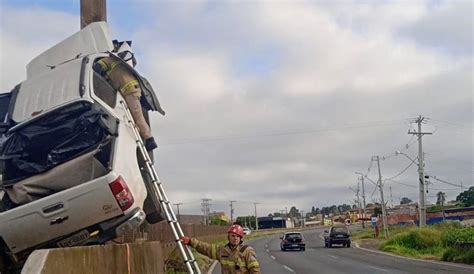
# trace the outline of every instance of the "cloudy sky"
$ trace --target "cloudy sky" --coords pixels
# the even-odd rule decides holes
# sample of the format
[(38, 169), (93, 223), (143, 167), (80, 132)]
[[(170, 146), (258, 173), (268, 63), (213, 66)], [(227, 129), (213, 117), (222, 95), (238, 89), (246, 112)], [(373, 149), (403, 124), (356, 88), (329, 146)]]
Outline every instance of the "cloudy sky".
[[(171, 201), (182, 204), (181, 213), (199, 213), (201, 198), (212, 199), (211, 210), (229, 212), (229, 201), (234, 200), (235, 215), (253, 214), (256, 201), (259, 217), (294, 206), (306, 212), (312, 208), (353, 202), (355, 195), (349, 188), (357, 189), (357, 172), (362, 172), (374, 181), (378, 178), (377, 163), (370, 160), (378, 154), (388, 204), (398, 204), (402, 196), (418, 201), (417, 166), (404, 156), (394, 156), (397, 149), (415, 159), (418, 153), (417, 138), (406, 132), (417, 129), (414, 119), (420, 115), (426, 118), (421, 130), (434, 133), (423, 137), (427, 173), (445, 182), (430, 179), (428, 200), (435, 203), (438, 190), (446, 192), (449, 200), (455, 199), (462, 186), (473, 186), (473, 1), (461, 1), (185, 1), (116, 1), (108, 0), (108, 19), (114, 38), (132, 40), (139, 64), (136, 68), (152, 82), (167, 113), (165, 117), (153, 113), (153, 131), (159, 142), (156, 165)], [(26, 77), (25, 66), (37, 54), (79, 30), (79, 0), (49, 1), (21, 1), (0, 1), (0, 91), (7, 92)], [(365, 189), (368, 202), (381, 197), (366, 179)]]

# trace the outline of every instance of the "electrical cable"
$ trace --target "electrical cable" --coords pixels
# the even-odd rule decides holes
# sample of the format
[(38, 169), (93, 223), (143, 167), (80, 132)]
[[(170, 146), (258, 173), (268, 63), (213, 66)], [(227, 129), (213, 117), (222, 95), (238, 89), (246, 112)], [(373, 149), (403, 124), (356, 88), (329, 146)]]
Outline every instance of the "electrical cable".
[(401, 175), (409, 169), (415, 162), (413, 160), (408, 166), (399, 173), (396, 175), (390, 178), (384, 179), (384, 181), (389, 180), (391, 180)]

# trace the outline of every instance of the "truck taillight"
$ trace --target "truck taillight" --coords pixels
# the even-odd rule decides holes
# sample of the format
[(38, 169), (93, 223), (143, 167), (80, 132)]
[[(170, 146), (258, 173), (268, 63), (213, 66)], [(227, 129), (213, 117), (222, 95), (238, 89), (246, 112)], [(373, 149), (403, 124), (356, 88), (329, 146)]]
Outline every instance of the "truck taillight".
[(109, 184), (110, 188), (122, 211), (126, 210), (132, 206), (134, 202), (134, 199), (127, 185), (121, 176), (119, 176), (115, 181)]

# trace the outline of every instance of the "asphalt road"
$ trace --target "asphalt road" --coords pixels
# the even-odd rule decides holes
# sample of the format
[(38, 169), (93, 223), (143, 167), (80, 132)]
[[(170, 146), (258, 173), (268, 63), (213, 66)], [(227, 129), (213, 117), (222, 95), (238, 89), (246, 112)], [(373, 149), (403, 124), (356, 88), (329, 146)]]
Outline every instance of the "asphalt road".
[[(358, 273), (362, 274), (373, 273), (379, 273), (383, 274), (394, 273), (425, 273), (429, 274), (440, 273), (467, 273), (474, 274), (474, 267), (463, 265), (448, 263), (417, 260), (409, 259), (366, 251), (353, 246), (349, 248), (342, 247), (324, 248), (324, 242), (321, 236), (323, 229), (316, 229), (303, 232), (306, 240), (306, 251), (280, 251), (280, 235), (276, 235), (245, 242), (255, 248), (261, 267), (262, 273), (280, 274), (305, 273), (329, 273), (333, 274), (342, 273)], [(213, 272), (216, 274), (220, 273), (220, 268), (216, 267)]]

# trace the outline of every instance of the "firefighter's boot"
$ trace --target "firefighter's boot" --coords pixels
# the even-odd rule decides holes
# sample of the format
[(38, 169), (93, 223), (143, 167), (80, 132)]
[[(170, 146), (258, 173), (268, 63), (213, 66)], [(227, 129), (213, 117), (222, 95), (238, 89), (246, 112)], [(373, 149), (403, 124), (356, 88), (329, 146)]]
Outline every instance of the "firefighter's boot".
[(123, 96), (127, 104), (131, 114), (142, 138), (146, 148), (148, 152), (158, 147), (151, 133), (150, 128), (145, 119), (143, 114), (142, 109), (140, 102), (140, 93), (134, 93)]

